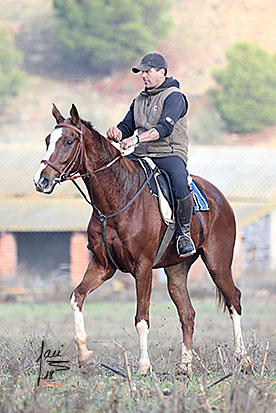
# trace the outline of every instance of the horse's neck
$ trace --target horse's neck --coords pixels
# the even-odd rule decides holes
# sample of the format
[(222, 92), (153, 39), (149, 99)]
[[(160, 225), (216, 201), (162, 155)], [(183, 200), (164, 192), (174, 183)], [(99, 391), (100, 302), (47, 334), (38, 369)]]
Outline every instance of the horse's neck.
[(97, 132), (93, 132), (86, 128), (87, 132), (84, 136), (85, 163), (86, 171), (93, 171), (103, 167), (107, 165), (120, 154), (118, 150), (104, 137)]
[(92, 172), (92, 180), (90, 184), (89, 179), (84, 179), (90, 198), (92, 194), (93, 199), (91, 199), (102, 212), (109, 214), (118, 209), (127, 202), (136, 190), (136, 186), (139, 186), (139, 180), (125, 168), (121, 164), (119, 159), (115, 161), (112, 165), (101, 171), (93, 174), (93, 171), (106, 166), (120, 155), (120, 152), (102, 136), (91, 132), (84, 137), (85, 155), (85, 169), (84, 173)]

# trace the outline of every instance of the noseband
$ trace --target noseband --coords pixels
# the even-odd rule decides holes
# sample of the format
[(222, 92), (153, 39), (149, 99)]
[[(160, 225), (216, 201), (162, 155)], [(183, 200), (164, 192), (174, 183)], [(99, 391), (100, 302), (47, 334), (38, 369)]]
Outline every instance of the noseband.
[(51, 167), (61, 175), (54, 180), (60, 183), (66, 180), (71, 180), (76, 179), (82, 177), (86, 177), (106, 169), (108, 168), (119, 159), (121, 158), (121, 154), (114, 159), (106, 165), (95, 170), (93, 170), (81, 175), (74, 175), (76, 176), (70, 175), (73, 168), (79, 159), (79, 167), (82, 165), (85, 157), (85, 150), (83, 140), (82, 123), (80, 128), (73, 125), (64, 123), (60, 123), (55, 126), (55, 129), (63, 127), (71, 129), (77, 132), (80, 135), (77, 137), (78, 143), (76, 149), (70, 161), (63, 170), (48, 160), (43, 160), (40, 162)]

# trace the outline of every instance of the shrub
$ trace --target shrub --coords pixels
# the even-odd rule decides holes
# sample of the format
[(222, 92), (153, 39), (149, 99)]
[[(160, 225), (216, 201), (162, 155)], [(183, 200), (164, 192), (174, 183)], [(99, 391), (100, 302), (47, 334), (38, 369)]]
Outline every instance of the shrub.
[(24, 72), (19, 69), (21, 64), (23, 60), (23, 56), (20, 51), (17, 50), (15, 46), (14, 38), (6, 27), (1, 27), (0, 30), (0, 110), (4, 105), (9, 97), (17, 95), (24, 84), (26, 80), (26, 76)]
[(154, 2), (129, 0), (66, 0), (54, 0), (53, 4), (56, 10), (58, 23), (57, 35), (67, 54), (70, 58), (82, 65), (88, 65), (95, 71), (108, 72), (127, 64), (154, 48), (157, 39), (166, 34), (169, 27), (168, 9), (170, 5), (170, 0), (158, 0)]
[(256, 44), (244, 43), (239, 43), (227, 52), (228, 66), (224, 69), (217, 69), (213, 70), (212, 74), (218, 86), (210, 90), (209, 95), (225, 123), (228, 130), (232, 132), (242, 133), (258, 131), (263, 129), (267, 126), (276, 123), (276, 57), (261, 48)]

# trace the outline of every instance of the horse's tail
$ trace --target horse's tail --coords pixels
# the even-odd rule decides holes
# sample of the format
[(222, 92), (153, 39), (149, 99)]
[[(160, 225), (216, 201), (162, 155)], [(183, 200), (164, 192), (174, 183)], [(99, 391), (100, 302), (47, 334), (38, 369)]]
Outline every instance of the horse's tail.
[(218, 287), (216, 290), (216, 300), (218, 309), (222, 309), (223, 312), (225, 312), (227, 307), (226, 305), (226, 301), (224, 296), (222, 292)]

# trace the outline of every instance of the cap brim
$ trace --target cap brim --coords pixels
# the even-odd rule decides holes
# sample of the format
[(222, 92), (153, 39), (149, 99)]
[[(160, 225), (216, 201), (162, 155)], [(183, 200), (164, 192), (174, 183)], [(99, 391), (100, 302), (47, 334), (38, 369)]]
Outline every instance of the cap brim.
[(146, 63), (142, 63), (144, 64), (141, 64), (137, 66), (132, 68), (132, 72), (135, 73), (137, 73), (141, 71), (146, 71), (152, 68), (152, 66)]

